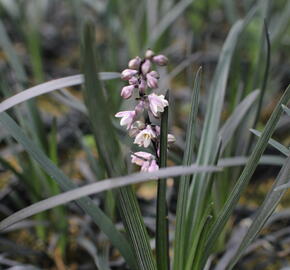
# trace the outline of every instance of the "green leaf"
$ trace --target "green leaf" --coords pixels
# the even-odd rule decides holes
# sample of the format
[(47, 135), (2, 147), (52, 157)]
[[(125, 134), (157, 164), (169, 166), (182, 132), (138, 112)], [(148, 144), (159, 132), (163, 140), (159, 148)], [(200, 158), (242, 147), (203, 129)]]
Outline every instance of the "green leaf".
[(266, 149), (268, 142), (272, 135), (283, 111), (281, 105), (289, 103), (290, 95), (290, 84), (276, 106), (269, 120), (266, 125), (264, 130), (255, 147), (242, 173), (237, 181), (224, 206), (210, 230), (209, 233), (205, 251), (204, 262), (208, 257), (217, 239), (231, 215), (242, 193), (246, 187), (252, 176), (265, 149)]
[(173, 22), (179, 17), (194, 0), (181, 0), (173, 7), (168, 12), (153, 29), (152, 33), (150, 33), (149, 38), (148, 44), (145, 47), (145, 49), (154, 45), (155, 43)]
[(15, 72), (16, 77), (19, 83), (22, 83), (27, 81), (27, 76), (23, 66), (13, 47), (13, 45), (10, 40), (6, 32), (4, 25), (3, 24), (1, 20), (0, 23), (0, 46), (1, 46), (9, 61), (12, 68)]
[(287, 183), (289, 184), (290, 176), (290, 154), (288, 154), (288, 158), (286, 159), (284, 164), (280, 171), (274, 184), (271, 190), (267, 195), (263, 203), (259, 209), (257, 214), (255, 216), (251, 225), (246, 234), (243, 238), (241, 243), (238, 249), (233, 256), (233, 258), (230, 263), (229, 267), (227, 269), (231, 270), (235, 265), (242, 255), (245, 250), (249, 245), (255, 239), (266, 223), (269, 218), (275, 210), (286, 190), (277, 190), (276, 188)]
[[(190, 182), (190, 175), (186, 176), (182, 176), (180, 180), (179, 187), (178, 197), (177, 201), (176, 220), (175, 236), (174, 247), (174, 269), (178, 270), (179, 269), (184, 267), (185, 261), (185, 243), (187, 238), (186, 231), (185, 223), (186, 217), (186, 208), (188, 201), (188, 193)], [(185, 152), (183, 158), (183, 163), (184, 167), (193, 163), (193, 154), (195, 142), (196, 130), (196, 123), (199, 101), (199, 97), (201, 77), (201, 69), (200, 67), (196, 74), (194, 84), (191, 100), (191, 109), (188, 121), (188, 126), (186, 134)]]
[[(205, 165), (210, 164), (214, 164), (214, 162), (218, 153), (218, 131), (225, 95), (226, 88), (232, 57), (237, 44), (238, 38), (246, 25), (244, 21), (240, 20), (235, 23), (231, 29), (223, 46), (209, 92), (209, 98), (208, 98), (206, 115), (197, 157), (197, 164), (201, 164)], [(210, 175), (206, 173), (202, 174), (194, 175), (189, 190), (189, 197), (187, 205), (187, 218), (186, 223), (188, 238), (188, 245), (185, 250), (190, 250), (191, 240), (193, 238), (203, 216), (203, 210), (205, 206), (209, 201), (206, 197), (210, 186), (210, 180), (209, 182)], [(188, 259), (187, 255), (184, 256)]]
[[(166, 195), (167, 179), (161, 179), (158, 181), (157, 198), (157, 203), (156, 238), (156, 248), (157, 266), (158, 270), (168, 270), (170, 265), (169, 256), (169, 245), (168, 222), (168, 212), (166, 199)], [(168, 125), (168, 105), (162, 114), (161, 119), (160, 147), (160, 167), (163, 168), (167, 166), (167, 159)], [(169, 93), (168, 90), (165, 99), (168, 100)]]
[[(85, 103), (87, 107), (90, 121), (101, 161), (105, 167), (107, 172), (110, 177), (119, 175), (125, 173), (125, 167), (124, 160), (122, 156), (119, 142), (118, 142), (110, 116), (110, 107), (103, 93), (102, 84), (96, 75), (97, 71), (96, 53), (94, 49), (95, 42), (94, 38), (95, 34), (93, 25), (88, 23), (84, 26), (84, 31), (82, 49), (82, 64), (85, 78), (84, 93)], [(117, 190), (116, 194), (117, 206), (119, 210), (127, 233), (136, 256), (139, 268), (143, 270), (155, 270), (156, 266), (149, 242), (149, 238), (134, 191), (131, 187), (125, 187)]]
[[(7, 99), (0, 103), (0, 113), (5, 111), (10, 108), (18, 104), (31, 99), (38, 96), (63, 88), (82, 84), (84, 81), (84, 77), (81, 73), (77, 75), (75, 75), (62, 78), (49, 81), (35, 86), (27, 89)], [(101, 80), (108, 80), (118, 78), (120, 77), (119, 73), (109, 72), (100, 72), (99, 75)]]
[[(286, 156), (288, 156), (290, 152), (290, 150), (285, 146), (273, 139), (270, 139), (268, 143), (280, 152)], [(254, 129), (250, 129), (250, 131), (254, 134), (260, 138), (262, 133)]]
[[(92, 184), (85, 185), (81, 187), (76, 187), (72, 190), (67, 191), (31, 205), (15, 213), (0, 222), (0, 230), (3, 230), (15, 223), (20, 221), (33, 215), (72, 201), (77, 200), (78, 203), (83, 202), (80, 198), (123, 186), (155, 180), (159, 178), (163, 178), (195, 173), (199, 173), (207, 171), (211, 172), (220, 170), (220, 168), (212, 166), (198, 166), (194, 164), (190, 166), (175, 166), (148, 173), (149, 172), (135, 173), (130, 175), (106, 179), (97, 182)], [(99, 223), (109, 226), (106, 221), (105, 218), (100, 216)], [(57, 169), (52, 171), (51, 175), (58, 175), (63, 174)], [(47, 167), (53, 167), (49, 160), (46, 164)], [(119, 244), (126, 246), (126, 242), (125, 242)], [(108, 235), (109, 239), (113, 237), (112, 235)], [(70, 181), (70, 186), (74, 185)], [(98, 207), (94, 206), (94, 211)], [(39, 154), (37, 150), (36, 152), (37, 156)], [(65, 184), (65, 180), (61, 182)], [(1, 123), (3, 118), (1, 116)]]
[[(0, 113), (0, 121), (4, 127), (22, 146), (41, 166), (44, 170), (49, 175), (57, 182), (61, 189), (65, 191), (73, 189), (76, 187), (70, 180), (62, 171), (58, 169), (32, 141), (28, 139), (16, 123), (9, 115), (5, 113)], [(88, 214), (104, 233), (112, 243), (120, 252), (125, 259), (128, 264), (132, 269), (136, 269), (136, 262), (132, 250), (125, 237), (119, 232), (117, 230), (114, 225), (111, 221), (93, 201), (89, 198), (83, 198), (77, 201), (77, 202), (82, 209)]]
[(241, 123), (248, 111), (254, 103), (256, 100), (259, 94), (259, 90), (256, 90), (251, 93), (237, 106), (232, 114), (227, 120), (220, 130), (219, 132), (219, 136), (220, 136), (222, 140), (222, 145), (221, 152), (222, 154), (228, 144), (234, 133), (237, 128)]

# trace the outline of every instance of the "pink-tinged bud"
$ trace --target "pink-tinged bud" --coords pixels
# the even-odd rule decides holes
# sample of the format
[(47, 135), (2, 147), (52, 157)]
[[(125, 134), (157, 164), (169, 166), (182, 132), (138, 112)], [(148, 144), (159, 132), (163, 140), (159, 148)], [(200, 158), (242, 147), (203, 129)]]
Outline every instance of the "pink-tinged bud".
[(122, 88), (121, 93), (122, 98), (127, 99), (129, 99), (132, 95), (135, 88), (135, 86), (133, 85), (128, 85), (130, 86), (126, 86)]
[(145, 58), (152, 58), (154, 55), (155, 54), (151, 49), (147, 49), (145, 53)]
[(128, 65), (129, 69), (138, 70), (141, 63), (141, 58), (138, 56), (134, 58), (129, 61)]
[(131, 155), (131, 162), (139, 166), (141, 166), (141, 171), (146, 172), (151, 172), (155, 171), (159, 169), (159, 167), (156, 162), (155, 158), (156, 157), (151, 154), (146, 152), (140, 151), (141, 152), (137, 152)]
[(153, 62), (157, 64), (158, 65), (163, 66), (167, 65), (168, 61), (168, 58), (166, 56), (162, 55), (158, 55), (153, 57)]
[(145, 75), (150, 71), (151, 67), (151, 61), (147, 59), (146, 59), (144, 63), (143, 63), (141, 67), (141, 72), (142, 70), (143, 75)]
[(146, 76), (147, 80), (147, 84), (149, 88), (157, 88), (158, 86), (158, 79), (157, 79), (149, 74), (152, 72), (148, 73)]
[(121, 74), (121, 79), (125, 80), (129, 80), (130, 79), (138, 73), (138, 71), (136, 70), (129, 69), (125, 69)]
[(145, 106), (145, 102), (143, 101), (141, 101), (135, 106), (135, 110), (136, 114), (142, 113), (144, 110)]
[(147, 84), (145, 80), (143, 79), (142, 78), (138, 87), (140, 92), (140, 93), (145, 94), (145, 92), (147, 88)]
[(149, 72), (148, 74), (153, 77), (157, 79), (161, 78), (160, 77), (158, 73), (159, 72), (157, 72), (153, 70), (154, 71)]
[(138, 81), (137, 77), (131, 77), (133, 78), (129, 79), (129, 84), (132, 85), (138, 85), (139, 82)]

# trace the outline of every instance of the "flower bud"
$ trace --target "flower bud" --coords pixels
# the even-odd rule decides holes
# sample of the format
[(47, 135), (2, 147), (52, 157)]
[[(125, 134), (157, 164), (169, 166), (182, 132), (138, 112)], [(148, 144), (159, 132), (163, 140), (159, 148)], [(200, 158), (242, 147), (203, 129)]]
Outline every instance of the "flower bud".
[(129, 80), (130, 79), (139, 72), (136, 70), (129, 69), (125, 69), (121, 74), (121, 79), (125, 80)]
[(134, 58), (129, 61), (128, 66), (130, 69), (138, 70), (141, 63), (141, 58), (138, 56)]
[(158, 65), (163, 66), (167, 65), (168, 61), (168, 58), (166, 56), (162, 55), (158, 55), (153, 57), (153, 62), (157, 64)]
[(143, 63), (141, 67), (141, 72), (142, 70), (143, 75), (145, 75), (150, 71), (151, 67), (151, 61), (147, 59), (146, 59), (144, 63)]
[(142, 78), (138, 87), (141, 94), (145, 94), (145, 90), (147, 89), (147, 84), (145, 80), (143, 79)]
[(132, 85), (138, 85), (138, 81), (137, 77), (131, 77), (133, 78), (129, 79), (129, 84)]
[(150, 71), (152, 72), (149, 72), (149, 75), (157, 79), (161, 78), (160, 77), (158, 73), (159, 72), (154, 71)]
[(157, 88), (158, 86), (158, 80), (154, 77), (150, 75), (150, 74), (149, 72), (146, 76), (147, 80), (147, 84), (149, 88)]
[(145, 128), (145, 124), (141, 121), (137, 121), (133, 123), (130, 130), (129, 129), (129, 133), (128, 131), (130, 137), (135, 137), (140, 131), (141, 130)]
[(135, 107), (135, 111), (137, 115), (138, 114), (144, 111), (145, 106), (145, 102), (144, 101), (140, 101)]
[(135, 87), (134, 85), (131, 85), (123, 87), (121, 91), (121, 96), (125, 99), (129, 99), (132, 95)]
[(154, 56), (154, 52), (150, 49), (147, 49), (145, 53), (145, 58), (152, 58)]

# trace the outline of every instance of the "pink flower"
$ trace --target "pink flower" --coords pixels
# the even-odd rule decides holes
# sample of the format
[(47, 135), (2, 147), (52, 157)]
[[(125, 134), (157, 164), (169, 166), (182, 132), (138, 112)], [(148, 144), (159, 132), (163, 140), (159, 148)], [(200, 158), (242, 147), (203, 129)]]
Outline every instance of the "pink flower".
[(153, 56), (153, 59), (152, 59), (154, 63), (156, 63), (158, 65), (162, 66), (167, 65), (168, 61), (168, 58), (166, 56), (162, 55), (156, 55), (158, 56)]
[(121, 118), (120, 123), (121, 126), (123, 126), (127, 125), (127, 129), (130, 129), (131, 126), (134, 121), (136, 116), (136, 112), (134, 111), (122, 111), (115, 114), (115, 117)]
[(141, 131), (137, 134), (135, 138), (134, 143), (141, 147), (142, 146), (146, 148), (150, 145), (152, 139), (156, 138), (156, 134), (155, 133), (152, 129), (150, 125), (147, 125), (146, 128)]
[(139, 151), (141, 152), (137, 152), (131, 155), (131, 162), (136, 164), (139, 166), (141, 166), (141, 171), (146, 172), (151, 172), (155, 171), (159, 169), (159, 167), (156, 162), (155, 158), (152, 154), (145, 152)]
[(157, 88), (158, 86), (158, 79), (159, 77), (157, 72), (156, 71), (153, 71), (149, 72), (146, 76), (147, 80), (147, 84), (149, 88)]
[(149, 171), (147, 172), (151, 172), (159, 170), (159, 166), (157, 165), (156, 160), (152, 160), (147, 170)]
[(129, 69), (131, 69), (138, 70), (141, 63), (141, 58), (138, 56), (134, 58), (129, 61), (128, 65)]
[(147, 152), (139, 151), (140, 152), (135, 152), (135, 153), (131, 155), (131, 162), (136, 164), (140, 166), (142, 166), (145, 161), (150, 161), (155, 158), (154, 157), (153, 155)]
[(150, 110), (155, 117), (158, 117), (158, 113), (160, 112), (164, 112), (164, 109), (167, 105), (168, 107), (168, 102), (164, 97), (164, 95), (159, 95), (159, 96), (153, 93), (153, 94), (148, 95), (149, 106)]
[(129, 69), (125, 69), (121, 74), (121, 79), (125, 80), (129, 80), (130, 79), (138, 73), (138, 71), (137, 70)]
[(125, 99), (129, 99), (132, 95), (135, 87), (134, 85), (131, 85), (123, 87), (121, 91), (121, 96)]
[(151, 67), (151, 61), (147, 59), (146, 59), (144, 63), (143, 63), (141, 67), (141, 72), (142, 70), (143, 75), (145, 75), (150, 71)]

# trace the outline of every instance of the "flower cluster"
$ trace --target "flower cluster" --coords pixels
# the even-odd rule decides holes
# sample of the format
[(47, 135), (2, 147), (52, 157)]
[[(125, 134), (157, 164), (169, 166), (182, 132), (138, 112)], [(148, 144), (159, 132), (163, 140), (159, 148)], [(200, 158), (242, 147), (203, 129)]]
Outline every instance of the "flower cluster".
[[(148, 49), (143, 60), (138, 56), (130, 60), (128, 64), (128, 68), (121, 73), (121, 78), (129, 83), (128, 85), (123, 87), (121, 91), (121, 98), (128, 99), (135, 95), (137, 103), (134, 110), (130, 111), (121, 111), (116, 114), (115, 117), (121, 118), (120, 123), (121, 126), (126, 126), (130, 136), (134, 138), (134, 143), (141, 147), (147, 148), (152, 145), (156, 155), (141, 151), (131, 154), (131, 162), (141, 167), (141, 171), (151, 172), (159, 169), (158, 165), (160, 141), (160, 125), (152, 124), (149, 117), (159, 119), (162, 112), (164, 112), (164, 108), (168, 106), (168, 102), (163, 95), (158, 95), (152, 91), (158, 88), (159, 73), (152, 69), (154, 65), (163, 66), (167, 65), (168, 59), (163, 55), (156, 55), (152, 50)], [(168, 134), (168, 142), (171, 143), (175, 141), (174, 135)]]

